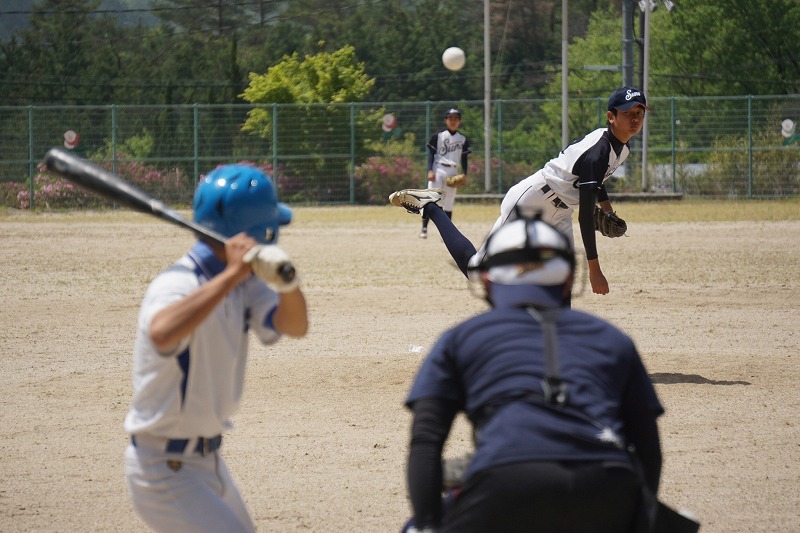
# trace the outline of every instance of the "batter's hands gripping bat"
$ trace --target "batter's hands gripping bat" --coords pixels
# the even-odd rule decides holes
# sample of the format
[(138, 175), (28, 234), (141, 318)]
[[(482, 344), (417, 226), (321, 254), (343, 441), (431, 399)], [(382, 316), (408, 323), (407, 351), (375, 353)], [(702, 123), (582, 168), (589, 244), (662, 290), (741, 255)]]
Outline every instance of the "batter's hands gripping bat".
[[(183, 217), (181, 215), (147, 193), (118, 176), (100, 167), (61, 148), (51, 148), (45, 156), (44, 163), (48, 169), (87, 189), (112, 201), (143, 213), (152, 215), (166, 221), (187, 229), (216, 243), (224, 246), (227, 237)], [(295, 279), (296, 271), (292, 264), (288, 262), (280, 268), (280, 277), (287, 283)]]

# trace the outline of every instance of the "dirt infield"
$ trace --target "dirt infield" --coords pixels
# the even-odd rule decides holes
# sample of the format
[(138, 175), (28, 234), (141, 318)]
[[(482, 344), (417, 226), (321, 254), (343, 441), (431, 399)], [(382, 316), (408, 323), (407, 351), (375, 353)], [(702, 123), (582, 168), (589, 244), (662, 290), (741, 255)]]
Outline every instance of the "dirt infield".
[[(253, 344), (243, 404), (222, 449), (260, 531), (397, 531), (409, 513), (404, 477), (409, 417), (401, 405), (421, 359), (443, 329), (485, 308), (451, 264), (434, 228), (426, 242), (417, 238), (418, 219), (391, 208), (297, 208), (295, 223), (282, 234), (281, 242), (299, 266), (310, 308), (311, 329), (306, 340), (285, 340), (270, 349)], [(573, 305), (608, 319), (634, 337), (668, 413), (660, 421), (665, 459), (660, 497), (668, 504), (696, 512), (706, 532), (800, 531), (800, 327), (800, 221), (742, 222), (630, 222), (629, 238), (599, 241), (601, 260), (613, 292), (604, 298), (584, 292)], [(148, 281), (192, 245), (192, 237), (184, 231), (137, 214), (113, 212), (86, 214), (0, 214), (2, 316), (0, 370), (3, 378), (0, 417), (0, 531), (142, 531), (144, 527), (131, 508), (124, 483), (122, 455), (128, 439), (121, 426), (130, 399), (130, 372), (135, 316)], [(495, 217), (478, 207), (458, 206), (455, 219), (474, 241), (481, 241)], [(468, 448), (466, 425), (460, 421), (447, 453)]]

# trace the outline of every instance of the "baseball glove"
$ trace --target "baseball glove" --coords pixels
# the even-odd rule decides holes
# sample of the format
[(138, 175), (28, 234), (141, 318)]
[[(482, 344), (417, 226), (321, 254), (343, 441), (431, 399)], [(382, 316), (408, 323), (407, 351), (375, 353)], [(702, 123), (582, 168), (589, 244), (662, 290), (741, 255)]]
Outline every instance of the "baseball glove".
[(624, 236), (627, 230), (627, 225), (625, 221), (619, 217), (613, 212), (609, 213), (605, 213), (599, 206), (595, 206), (594, 219), (595, 229), (605, 236), (612, 238)]
[(458, 174), (451, 176), (447, 178), (446, 183), (448, 186), (456, 188), (460, 187), (466, 183), (467, 179), (466, 175), (462, 173), (463, 174)]

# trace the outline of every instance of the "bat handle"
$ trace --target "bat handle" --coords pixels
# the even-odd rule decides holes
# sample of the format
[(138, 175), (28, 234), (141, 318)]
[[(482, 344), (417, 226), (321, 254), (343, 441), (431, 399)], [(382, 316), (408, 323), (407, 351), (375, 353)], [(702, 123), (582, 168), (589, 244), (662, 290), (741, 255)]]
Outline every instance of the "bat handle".
[(292, 264), (287, 262), (280, 266), (278, 273), (283, 281), (288, 283), (294, 280), (296, 276), (296, 270)]

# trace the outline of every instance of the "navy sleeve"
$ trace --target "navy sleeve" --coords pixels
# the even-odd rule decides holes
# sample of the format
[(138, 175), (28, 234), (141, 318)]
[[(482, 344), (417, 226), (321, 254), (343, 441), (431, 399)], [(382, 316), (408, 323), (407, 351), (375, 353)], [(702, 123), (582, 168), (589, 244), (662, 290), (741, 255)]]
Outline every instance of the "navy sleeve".
[(428, 151), (428, 155), (427, 170), (432, 170), (433, 168), (434, 157), (437, 149), (438, 139), (438, 133), (432, 136), (429, 141), (427, 145)]
[(470, 144), (469, 139), (466, 139), (463, 146), (462, 150), (461, 159), (461, 163), (462, 173), (466, 175), (468, 171), (468, 154), (471, 153), (470, 148)]
[(413, 510), (415, 525), (419, 530), (425, 527), (437, 527), (441, 522), (442, 461), (441, 457), (443, 448), (458, 409), (455, 403), (444, 400), (432, 399), (422, 399), (413, 403), (411, 407), (414, 413), (411, 431), (407, 469), (407, 487)]
[(645, 482), (654, 494), (657, 494), (659, 486), (663, 460), (658, 429), (655, 415), (640, 410), (635, 417), (634, 415), (626, 421), (626, 430), (629, 442), (635, 446), (638, 455), (644, 472)]
[(579, 205), (578, 220), (587, 260), (595, 259), (598, 257), (594, 222), (594, 211), (597, 201), (597, 190), (594, 186), (586, 185), (579, 186)]
[(657, 419), (664, 411), (651, 380), (637, 352), (634, 352), (631, 362), (631, 375), (624, 393), (622, 414), (624, 421), (626, 434), (629, 442), (635, 446), (642, 463), (646, 482), (655, 495), (658, 489), (662, 464), (662, 454), (657, 423)]
[(609, 198), (607, 191), (604, 184), (601, 184), (598, 190), (597, 195), (597, 202), (600, 202), (607, 201)]

